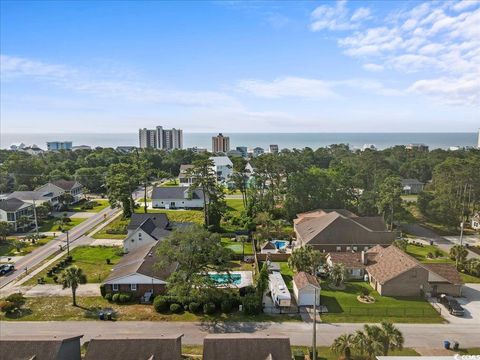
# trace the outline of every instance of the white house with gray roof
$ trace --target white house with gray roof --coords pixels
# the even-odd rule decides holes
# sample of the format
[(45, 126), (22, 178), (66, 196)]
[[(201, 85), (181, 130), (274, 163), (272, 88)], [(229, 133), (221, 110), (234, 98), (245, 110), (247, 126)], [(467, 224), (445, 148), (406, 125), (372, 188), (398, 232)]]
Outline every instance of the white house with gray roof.
[(214, 164), (212, 169), (216, 176), (218, 182), (227, 183), (230, 179), (233, 173), (233, 164), (231, 160), (230, 160), (228, 156), (217, 156), (208, 158), (213, 161)]
[(14, 230), (16, 231), (19, 229), (18, 220), (23, 217), (27, 217), (31, 220), (29, 224), (25, 224), (28, 226), (33, 223), (33, 205), (16, 198), (10, 198), (8, 199), (0, 200), (0, 221), (4, 221), (12, 225)]
[(152, 208), (175, 209), (201, 209), (204, 205), (204, 196), (202, 190), (184, 186), (180, 186), (176, 187), (155, 187), (152, 192)]
[(130, 252), (138, 248), (150, 244), (151, 246), (169, 234), (171, 228), (169, 220), (165, 214), (133, 214), (129, 224), (127, 227), (127, 237), (124, 241), (124, 252)]

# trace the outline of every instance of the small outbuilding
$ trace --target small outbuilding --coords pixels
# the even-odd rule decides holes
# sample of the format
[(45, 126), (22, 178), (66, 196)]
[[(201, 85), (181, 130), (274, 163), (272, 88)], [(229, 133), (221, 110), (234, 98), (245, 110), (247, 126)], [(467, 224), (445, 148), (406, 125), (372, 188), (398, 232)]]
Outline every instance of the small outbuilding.
[(312, 275), (305, 272), (299, 272), (294, 275), (293, 280), (293, 292), (298, 306), (312, 306), (316, 303), (317, 306), (320, 305), (320, 291), (321, 289), (318, 281), (316, 277)]

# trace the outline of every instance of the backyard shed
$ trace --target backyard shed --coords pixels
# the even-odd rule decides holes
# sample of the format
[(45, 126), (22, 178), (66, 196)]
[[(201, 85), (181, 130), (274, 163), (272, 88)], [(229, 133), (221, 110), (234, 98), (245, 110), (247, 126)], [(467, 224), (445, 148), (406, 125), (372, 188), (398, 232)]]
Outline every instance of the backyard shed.
[(315, 276), (312, 275), (305, 272), (299, 272), (293, 276), (293, 292), (298, 306), (313, 306), (316, 301), (317, 307), (320, 303), (320, 286)]

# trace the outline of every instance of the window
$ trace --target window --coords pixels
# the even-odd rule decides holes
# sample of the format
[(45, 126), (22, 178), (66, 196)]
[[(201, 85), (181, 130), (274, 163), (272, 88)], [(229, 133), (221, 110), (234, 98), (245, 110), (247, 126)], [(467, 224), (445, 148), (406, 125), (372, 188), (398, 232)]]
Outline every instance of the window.
[(118, 291), (119, 289), (118, 284), (112, 284), (112, 290), (114, 291)]
[(357, 251), (358, 250), (357, 246), (353, 246), (353, 251)]
[(351, 247), (349, 246), (347, 246), (346, 249), (346, 251), (351, 251)]
[(364, 247), (364, 251), (366, 251), (370, 248), (367, 246), (366, 246)]
[(142, 238), (142, 234), (140, 233), (138, 233), (138, 238), (141, 242)]
[(337, 252), (341, 251), (341, 246), (337, 246), (336, 249)]
[(137, 284), (130, 284), (130, 290), (132, 291), (136, 291), (137, 289)]

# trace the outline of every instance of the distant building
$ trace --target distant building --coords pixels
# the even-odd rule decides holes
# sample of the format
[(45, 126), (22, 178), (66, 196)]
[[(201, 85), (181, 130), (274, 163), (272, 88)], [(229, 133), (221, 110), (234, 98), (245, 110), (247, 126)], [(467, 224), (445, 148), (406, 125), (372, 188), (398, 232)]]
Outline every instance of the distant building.
[(140, 148), (151, 148), (167, 150), (179, 149), (183, 149), (183, 130), (179, 129), (165, 129), (161, 126), (157, 126), (156, 129), (139, 129), (139, 144)]
[(53, 141), (51, 142), (47, 142), (47, 150), (50, 151), (68, 150), (72, 150), (72, 142), (70, 141), (62, 141), (64, 142), (57, 141)]
[(202, 189), (193, 189), (186, 186), (179, 186), (177, 187), (155, 187), (152, 192), (152, 208), (177, 209), (202, 209), (204, 205), (204, 197)]
[(228, 136), (224, 136), (222, 135), (224, 134), (220, 133), (216, 136), (212, 137), (212, 152), (215, 153), (227, 153), (230, 149), (230, 140)]
[(474, 215), (471, 220), (471, 225), (472, 229), (476, 230), (480, 230), (480, 213), (478, 213)]
[(255, 147), (253, 150), (253, 157), (257, 157), (263, 154), (264, 154), (264, 149), (260, 147)]
[(425, 184), (416, 179), (402, 179), (401, 182), (402, 187), (404, 195), (405, 194), (419, 194), (423, 189), (424, 185)]
[(24, 148), (20, 150), (24, 152), (25, 152), (31, 155), (39, 155), (45, 152), (36, 145), (31, 145), (33, 146), (25, 147)]
[(116, 149), (117, 152), (125, 153), (129, 153), (137, 149), (135, 146), (117, 146)]
[(243, 146), (238, 146), (237, 145), (236, 150), (242, 153), (242, 157), (246, 158), (248, 155), (248, 151), (247, 147)]
[(243, 157), (243, 156), (242, 152), (233, 149), (227, 152), (227, 154), (228, 156), (233, 157)]
[(233, 172), (233, 164), (231, 160), (226, 156), (219, 156), (215, 157), (210, 157), (210, 160), (214, 161), (213, 170), (216, 176), (218, 182), (220, 182), (224, 183), (228, 182)]
[(193, 182), (193, 177), (189, 175), (189, 171), (194, 168), (194, 165), (187, 164), (183, 164), (180, 166), (180, 170), (178, 178), (179, 178), (179, 185), (182, 186), (190, 186)]
[(206, 153), (207, 151), (207, 149), (206, 148), (198, 147), (194, 146), (196, 147), (189, 148), (189, 150), (193, 151), (193, 152), (198, 154), (202, 153)]
[(10, 150), (15, 151), (17, 151), (23, 149), (26, 145), (23, 143), (13, 143), (15, 144), (11, 144), (10, 149)]
[(73, 151), (82, 150), (91, 150), (91, 146), (85, 145), (82, 145), (78, 146), (73, 146), (72, 149)]
[(362, 148), (362, 151), (369, 150), (376, 151), (377, 149), (376, 145), (374, 144), (364, 144)]
[(272, 144), (269, 147), (270, 154), (271, 153), (275, 154), (279, 152), (279, 148), (278, 145), (274, 144)]
[(459, 146), (451, 146), (447, 149), (450, 151), (457, 151), (461, 149), (461, 147)]
[(429, 147), (427, 145), (420, 143), (412, 143), (407, 145), (404, 147), (408, 150), (414, 150), (423, 152), (427, 152), (429, 151)]

